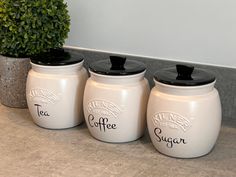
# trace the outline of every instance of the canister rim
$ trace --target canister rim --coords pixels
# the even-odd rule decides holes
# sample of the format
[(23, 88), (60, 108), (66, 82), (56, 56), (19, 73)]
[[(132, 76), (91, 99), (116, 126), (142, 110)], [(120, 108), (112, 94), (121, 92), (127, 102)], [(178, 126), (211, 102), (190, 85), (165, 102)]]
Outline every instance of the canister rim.
[[(199, 86), (204, 85), (215, 82), (216, 80), (215, 76), (209, 71), (207, 71), (203, 69), (198, 68), (194, 68), (193, 66), (180, 65), (176, 65), (176, 67), (172, 67), (164, 69), (159, 71), (154, 74), (154, 79), (159, 82), (164, 84), (178, 86)], [(179, 67), (181, 71), (179, 71)]]
[(126, 60), (126, 57), (112, 56), (110, 56), (110, 60), (102, 60), (91, 63), (89, 67), (89, 70), (95, 73), (103, 75), (116, 76), (122, 76), (133, 75), (141, 73), (145, 71), (146, 70), (146, 66), (141, 62), (133, 60)]

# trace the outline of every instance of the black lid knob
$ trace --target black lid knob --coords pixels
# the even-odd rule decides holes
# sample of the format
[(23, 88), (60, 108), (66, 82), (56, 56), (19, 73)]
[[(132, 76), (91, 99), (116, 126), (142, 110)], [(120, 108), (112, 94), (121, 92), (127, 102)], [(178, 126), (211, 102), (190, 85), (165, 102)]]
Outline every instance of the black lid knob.
[(194, 68), (193, 66), (180, 65), (176, 65), (176, 69), (178, 74), (176, 78), (178, 80), (193, 80), (191, 75), (192, 75)]
[(126, 61), (126, 57), (114, 56), (110, 56), (110, 61), (112, 65), (111, 66), (111, 70), (125, 70), (124, 65)]

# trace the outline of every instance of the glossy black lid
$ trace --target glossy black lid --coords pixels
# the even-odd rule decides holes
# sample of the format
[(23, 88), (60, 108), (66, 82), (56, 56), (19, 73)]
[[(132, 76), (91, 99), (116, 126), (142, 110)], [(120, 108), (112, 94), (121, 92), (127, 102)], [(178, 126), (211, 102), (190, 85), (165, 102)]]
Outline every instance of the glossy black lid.
[(211, 83), (215, 81), (215, 76), (209, 72), (206, 71), (202, 69), (196, 68), (195, 68), (192, 66), (180, 65), (176, 65), (176, 67), (167, 68), (159, 71), (154, 74), (154, 79), (159, 82), (170, 85), (181, 86), (196, 86), (203, 85)]
[(61, 66), (75, 64), (80, 62), (84, 59), (82, 55), (79, 55), (73, 56), (68, 52), (67, 52), (60, 48), (61, 49), (52, 49), (48, 52), (42, 53), (38, 55), (31, 57), (31, 62), (35, 64), (49, 66)]
[(132, 60), (126, 60), (126, 58), (125, 57), (115, 56), (110, 56), (110, 60), (103, 60), (92, 63), (89, 67), (89, 69), (93, 72), (104, 75), (131, 75), (140, 73), (146, 70), (146, 68), (144, 64), (140, 62)]

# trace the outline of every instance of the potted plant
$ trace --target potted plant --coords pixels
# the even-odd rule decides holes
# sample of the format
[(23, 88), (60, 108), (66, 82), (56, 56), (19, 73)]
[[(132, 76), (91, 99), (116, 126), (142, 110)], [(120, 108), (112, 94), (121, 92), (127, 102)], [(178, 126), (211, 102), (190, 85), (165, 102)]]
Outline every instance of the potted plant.
[(68, 14), (67, 5), (61, 0), (20, 0), (5, 0), (0, 2), (0, 99), (1, 103), (7, 106), (12, 107), (24, 108), (27, 107), (25, 92), (27, 74), (30, 68), (30, 57), (40, 53), (50, 51), (50, 49), (61, 48), (69, 32), (70, 18)]

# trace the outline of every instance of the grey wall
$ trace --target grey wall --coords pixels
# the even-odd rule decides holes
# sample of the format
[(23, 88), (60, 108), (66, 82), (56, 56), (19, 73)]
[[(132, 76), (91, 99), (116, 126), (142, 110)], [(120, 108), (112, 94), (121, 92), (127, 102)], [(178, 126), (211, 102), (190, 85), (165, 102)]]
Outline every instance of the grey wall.
[[(235, 120), (236, 122), (236, 69), (220, 67), (203, 65), (191, 64), (197, 67), (208, 70), (214, 73), (217, 79), (216, 86), (219, 92), (221, 98), (223, 115), (223, 120)], [(128, 56), (127, 59), (131, 59), (140, 61), (146, 64), (147, 68), (146, 76), (152, 88), (154, 85), (153, 78), (152, 78), (154, 73), (160, 69), (167, 67), (173, 66), (178, 63), (176, 62), (167, 61), (161, 60), (151, 59), (139, 57)], [(87, 69), (89, 64), (95, 61), (104, 59), (108, 59), (111, 53), (95, 52), (88, 51), (82, 50), (66, 49), (75, 57), (78, 55), (83, 55), (85, 59), (85, 60), (84, 64)]]

